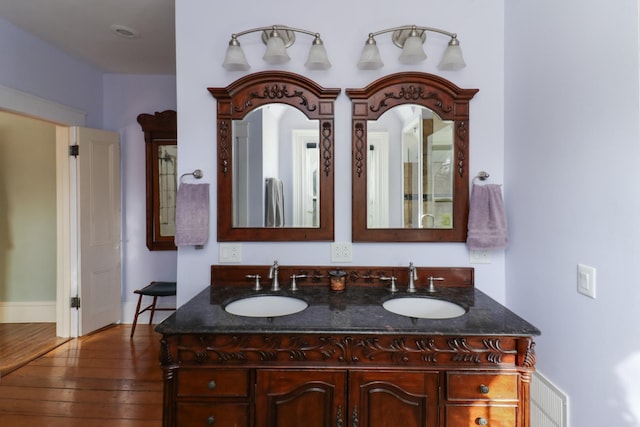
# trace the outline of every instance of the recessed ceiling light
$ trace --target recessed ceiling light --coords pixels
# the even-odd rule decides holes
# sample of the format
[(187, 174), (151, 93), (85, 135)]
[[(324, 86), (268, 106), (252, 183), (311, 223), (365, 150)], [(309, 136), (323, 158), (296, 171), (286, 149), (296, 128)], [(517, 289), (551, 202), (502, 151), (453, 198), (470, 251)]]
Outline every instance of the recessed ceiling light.
[(110, 27), (113, 32), (115, 33), (119, 36), (126, 38), (134, 38), (138, 37), (138, 32), (135, 30), (129, 27), (123, 25), (115, 24)]

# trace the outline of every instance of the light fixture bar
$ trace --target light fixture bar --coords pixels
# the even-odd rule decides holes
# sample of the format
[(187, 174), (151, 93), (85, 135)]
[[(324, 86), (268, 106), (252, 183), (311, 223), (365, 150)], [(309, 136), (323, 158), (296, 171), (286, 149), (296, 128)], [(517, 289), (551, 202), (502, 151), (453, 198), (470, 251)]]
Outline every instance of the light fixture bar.
[(405, 25), (385, 29), (370, 33), (363, 49), (358, 66), (361, 69), (376, 69), (381, 68), (383, 64), (376, 44), (375, 37), (386, 33), (392, 33), (392, 40), (395, 45), (404, 50), (399, 58), (400, 62), (407, 64), (416, 64), (427, 58), (422, 46), (426, 39), (426, 32), (438, 33), (450, 37), (449, 44), (443, 55), (443, 58), (438, 67), (444, 70), (458, 70), (466, 66), (462, 54), (459, 42), (457, 38), (457, 34), (437, 28), (413, 25)]
[(267, 45), (267, 49), (263, 58), (267, 63), (274, 64), (281, 64), (286, 62), (290, 59), (285, 49), (294, 44), (296, 32), (308, 35), (314, 37), (309, 55), (305, 65), (309, 69), (327, 69), (331, 67), (328, 57), (319, 33), (313, 32), (308, 30), (280, 25), (273, 25), (271, 26), (259, 27), (246, 30), (232, 34), (223, 65), (224, 68), (230, 71), (244, 71), (250, 68), (238, 41), (238, 37), (257, 32), (262, 32), (262, 40)]

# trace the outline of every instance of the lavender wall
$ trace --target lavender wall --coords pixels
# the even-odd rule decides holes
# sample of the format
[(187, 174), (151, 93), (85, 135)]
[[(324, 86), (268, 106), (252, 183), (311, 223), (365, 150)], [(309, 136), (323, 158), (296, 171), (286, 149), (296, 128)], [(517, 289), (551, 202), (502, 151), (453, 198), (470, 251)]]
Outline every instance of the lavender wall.
[(102, 72), (48, 44), (8, 22), (0, 17), (0, 84), (24, 92), (86, 112), (86, 126), (97, 128), (101, 128), (103, 119), (102, 86)]
[[(511, 246), (507, 252), (507, 304), (538, 326), (543, 332), (537, 343), (538, 369), (569, 395), (571, 426), (640, 426), (640, 338), (637, 315), (640, 304), (640, 289), (636, 267), (640, 258), (640, 191), (637, 183), (640, 158), (639, 130), (638, 3), (634, 1), (613, 2), (601, 0), (543, 0), (535, 2), (506, 1), (506, 128), (505, 149), (507, 209), (511, 215)], [(597, 268), (597, 298), (592, 300), (576, 292), (578, 262)]]
[[(169, 109), (176, 110), (176, 76), (146, 75), (105, 74), (104, 79), (104, 129), (119, 132), (121, 139), (123, 231), (123, 262), (122, 266), (123, 280), (123, 322), (132, 322), (137, 296), (132, 292), (155, 280), (176, 281), (177, 251), (149, 251), (146, 246), (146, 204), (144, 135), (136, 119), (140, 113), (152, 113)], [(160, 312), (155, 320), (159, 321), (171, 313)], [(173, 304), (169, 298), (163, 298), (162, 304)]]
[[(407, 0), (401, 6), (384, 1), (358, 0), (352, 1), (328, 0), (310, 10), (307, 3), (278, 0), (267, 2), (252, 1), (249, 14), (245, 3), (238, 2), (225, 4), (225, 13), (221, 13), (218, 5), (206, 0), (176, 2), (177, 68), (177, 83), (179, 119), (179, 173), (185, 173), (198, 168), (204, 171), (203, 182), (211, 183), (210, 239), (204, 249), (180, 248), (178, 255), (178, 301), (182, 304), (209, 284), (209, 266), (218, 262), (218, 245), (216, 239), (216, 157), (215, 101), (205, 89), (211, 86), (224, 86), (249, 73), (227, 72), (221, 66), (230, 35), (246, 29), (278, 23), (320, 32), (333, 66), (329, 71), (307, 71), (303, 66), (312, 39), (301, 34), (288, 52), (293, 59), (285, 65), (269, 67), (261, 60), (265, 48), (258, 33), (243, 37), (240, 41), (254, 72), (267, 69), (282, 69), (305, 75), (326, 87), (354, 88), (361, 87), (386, 74), (410, 70), (419, 70), (440, 75), (465, 88), (481, 88), (471, 103), (470, 170), (473, 175), (481, 170), (490, 171), (494, 183), (501, 183), (503, 175), (503, 135), (504, 123), (503, 60), (504, 0), (475, 1)], [(401, 51), (392, 44), (390, 33), (379, 37), (377, 42), (387, 66), (377, 71), (359, 71), (355, 64), (369, 32), (407, 23), (437, 27), (457, 32), (469, 67), (459, 72), (441, 72), (435, 67), (449, 39), (431, 35), (426, 45), (429, 60), (417, 66), (403, 66), (396, 60)], [(359, 243), (353, 245), (353, 265), (408, 265), (411, 260), (418, 265), (447, 266), (469, 266), (469, 255), (464, 243), (421, 244)], [(351, 108), (349, 98), (342, 92), (335, 104), (336, 120), (335, 170), (336, 188), (335, 208), (336, 242), (351, 242)], [(242, 243), (242, 263), (270, 265), (275, 258), (282, 264), (316, 265), (331, 264), (329, 242), (267, 243)], [(477, 285), (500, 301), (505, 301), (504, 252), (492, 253), (493, 264), (475, 264)], [(287, 12), (283, 23), (283, 9)]]

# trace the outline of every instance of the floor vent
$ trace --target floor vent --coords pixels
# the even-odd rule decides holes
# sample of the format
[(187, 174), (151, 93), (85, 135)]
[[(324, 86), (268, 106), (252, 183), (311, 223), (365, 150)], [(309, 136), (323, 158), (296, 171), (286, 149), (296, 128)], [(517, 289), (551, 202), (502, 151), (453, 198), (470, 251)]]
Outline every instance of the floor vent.
[(531, 427), (568, 427), (568, 419), (567, 410), (568, 400), (567, 396), (539, 372), (534, 372), (531, 384)]

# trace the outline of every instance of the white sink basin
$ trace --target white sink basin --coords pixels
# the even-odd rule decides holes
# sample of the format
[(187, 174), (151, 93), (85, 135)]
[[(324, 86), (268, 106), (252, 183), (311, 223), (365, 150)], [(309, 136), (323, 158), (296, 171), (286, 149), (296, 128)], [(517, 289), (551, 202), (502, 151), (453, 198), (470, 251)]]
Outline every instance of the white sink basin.
[(458, 317), (466, 313), (465, 309), (457, 304), (442, 300), (430, 298), (409, 297), (403, 298), (402, 297), (388, 300), (383, 303), (383, 308), (393, 313), (413, 318), (436, 319), (445, 319)]
[(273, 317), (289, 315), (302, 311), (308, 307), (307, 303), (301, 299), (284, 296), (270, 295), (257, 296), (249, 297), (234, 301), (230, 303), (225, 307), (225, 311), (231, 314), (248, 317)]

